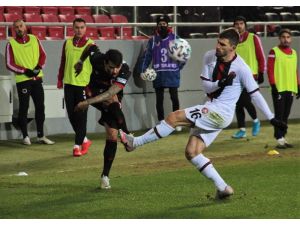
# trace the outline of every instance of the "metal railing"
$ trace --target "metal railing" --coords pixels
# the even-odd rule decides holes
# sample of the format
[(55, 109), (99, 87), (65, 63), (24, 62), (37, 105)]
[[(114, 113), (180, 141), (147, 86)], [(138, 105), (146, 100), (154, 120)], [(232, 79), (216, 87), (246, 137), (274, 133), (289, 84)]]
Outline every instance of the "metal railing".
[[(179, 22), (181, 23), (169, 23), (169, 26), (176, 27), (219, 27), (219, 32), (221, 32), (224, 28), (232, 26), (233, 22), (193, 22), (185, 23)], [(121, 39), (123, 36), (123, 27), (131, 27), (135, 28), (140, 27), (155, 27), (157, 23), (150, 23), (85, 23), (89, 27), (121, 27), (120, 35)], [(300, 21), (271, 21), (267, 22), (263, 21), (256, 22), (247, 22), (248, 27), (254, 25), (262, 25), (264, 28), (264, 37), (267, 37), (267, 27), (270, 25), (291, 25), (300, 26)], [(68, 26), (72, 26), (74, 24), (70, 23), (58, 22), (53, 23), (47, 22), (26, 22), (26, 26), (57, 26), (64, 27), (64, 38), (66, 38), (67, 28)], [(0, 26), (6, 26), (6, 36), (8, 39), (8, 28), (14, 24), (11, 22), (0, 22)], [(135, 29), (134, 35), (137, 35), (137, 29)]]

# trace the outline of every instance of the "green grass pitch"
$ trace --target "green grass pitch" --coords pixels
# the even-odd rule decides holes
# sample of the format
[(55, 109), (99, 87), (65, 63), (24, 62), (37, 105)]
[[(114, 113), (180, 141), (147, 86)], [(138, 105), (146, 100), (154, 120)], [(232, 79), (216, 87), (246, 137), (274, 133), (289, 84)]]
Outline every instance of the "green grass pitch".
[[(263, 124), (260, 135), (256, 137), (249, 136), (242, 140), (234, 140), (230, 138), (235, 129), (227, 129), (222, 132), (211, 146), (203, 153), (211, 159), (214, 165), (226, 182), (235, 189), (235, 194), (231, 199), (224, 201), (214, 201), (215, 190), (214, 185), (197, 171), (184, 157), (184, 151), (188, 136), (188, 130), (174, 134), (157, 142), (146, 145), (131, 153), (125, 152), (123, 146), (119, 144), (115, 161), (110, 175), (112, 190), (100, 190), (99, 185), (99, 178), (103, 162), (103, 149), (105, 142), (103, 134), (90, 134), (89, 137), (93, 142), (88, 155), (77, 158), (72, 157), (73, 135), (58, 135), (50, 137), (57, 143), (53, 146), (41, 145), (34, 143), (30, 146), (21, 145), (19, 140), (0, 141), (0, 218), (94, 218), (101, 219), (112, 218), (116, 219), (123, 218), (180, 218), (184, 219), (205, 218), (265, 218), (269, 219), (284, 218), (300, 218), (300, 124), (298, 120), (289, 126), (288, 140), (295, 145), (293, 149), (281, 150), (280, 155), (272, 156), (266, 155), (267, 151), (273, 149), (276, 143), (273, 137), (273, 128), (267, 124)], [(15, 176), (20, 171), (25, 171), (29, 176)]]

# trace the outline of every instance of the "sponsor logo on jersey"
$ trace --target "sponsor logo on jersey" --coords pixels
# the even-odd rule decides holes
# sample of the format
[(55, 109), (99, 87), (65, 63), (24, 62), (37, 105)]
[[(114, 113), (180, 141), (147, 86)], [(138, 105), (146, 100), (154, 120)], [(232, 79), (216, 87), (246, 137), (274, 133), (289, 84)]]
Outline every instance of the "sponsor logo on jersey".
[(208, 114), (208, 118), (212, 121), (219, 125), (222, 125), (225, 121), (223, 117), (219, 114), (215, 112), (211, 112)]

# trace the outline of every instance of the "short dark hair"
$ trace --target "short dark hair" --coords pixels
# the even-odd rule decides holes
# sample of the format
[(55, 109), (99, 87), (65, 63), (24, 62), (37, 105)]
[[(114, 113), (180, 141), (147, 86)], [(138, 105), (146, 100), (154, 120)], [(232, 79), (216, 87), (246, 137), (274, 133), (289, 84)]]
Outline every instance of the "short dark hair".
[(247, 26), (247, 21), (245, 17), (243, 16), (236, 16), (234, 19), (233, 23), (234, 25), (236, 21), (242, 21), (246, 24), (244, 25)]
[(77, 18), (73, 20), (73, 27), (76, 22), (81, 22), (86, 23), (86, 21), (82, 18)]
[(170, 19), (168, 15), (160, 15), (162, 16), (158, 16), (156, 19), (157, 26), (161, 21), (167, 22), (166, 23), (168, 24), (170, 21)]
[(233, 45), (237, 46), (239, 42), (239, 34), (235, 28), (229, 28), (227, 29), (226, 29), (219, 34), (219, 38), (224, 39), (222, 38), (228, 39), (231, 45)]
[(278, 36), (279, 36), (280, 38), (283, 33), (288, 33), (291, 37), (292, 35), (291, 30), (286, 28), (282, 29), (281, 29)]
[(123, 61), (123, 57), (121, 52), (119, 50), (113, 49), (109, 49), (105, 54), (105, 60), (106, 62), (110, 61), (111, 62), (117, 66), (120, 66), (121, 65)]

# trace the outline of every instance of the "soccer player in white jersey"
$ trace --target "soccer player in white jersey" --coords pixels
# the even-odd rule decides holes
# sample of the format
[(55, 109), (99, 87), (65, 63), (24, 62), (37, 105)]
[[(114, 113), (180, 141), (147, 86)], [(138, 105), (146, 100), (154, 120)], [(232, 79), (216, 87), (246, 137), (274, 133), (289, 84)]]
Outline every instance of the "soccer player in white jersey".
[(190, 136), (185, 151), (186, 158), (206, 177), (213, 181), (217, 189), (216, 198), (223, 199), (228, 197), (233, 194), (234, 190), (222, 178), (213, 166), (208, 158), (203, 155), (203, 150), (211, 144), (223, 128), (227, 127), (232, 121), (234, 115), (236, 103), (244, 87), (250, 95), (253, 102), (263, 113), (272, 125), (282, 129), (286, 127), (285, 123), (275, 119), (266, 102), (260, 93), (259, 88), (253, 77), (250, 69), (243, 59), (236, 54), (236, 47), (239, 41), (239, 34), (234, 28), (230, 28), (223, 31), (219, 36), (215, 50), (209, 51), (205, 54), (203, 67), (201, 77), (204, 89), (210, 99), (203, 105), (197, 105), (170, 113), (167, 118), (143, 135), (136, 137), (127, 134), (120, 130), (121, 141), (124, 145), (127, 151), (132, 151), (137, 147), (170, 135), (176, 126), (183, 126), (194, 127), (191, 131)]

